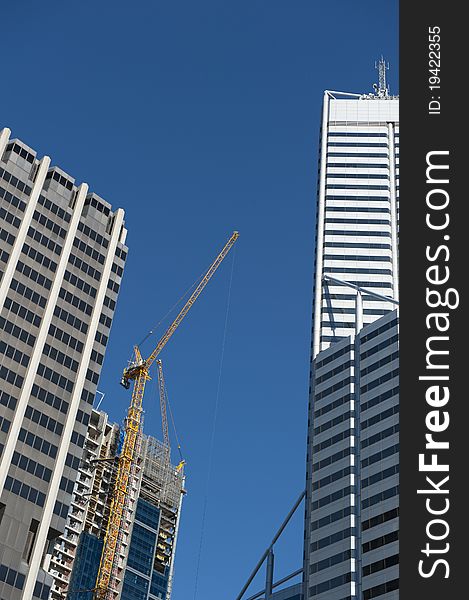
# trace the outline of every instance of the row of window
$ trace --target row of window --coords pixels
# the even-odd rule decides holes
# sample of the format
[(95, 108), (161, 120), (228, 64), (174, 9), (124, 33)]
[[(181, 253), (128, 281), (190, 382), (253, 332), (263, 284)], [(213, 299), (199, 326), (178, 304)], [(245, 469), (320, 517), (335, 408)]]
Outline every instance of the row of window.
[(352, 580), (352, 574), (349, 572), (321, 583), (309, 587), (309, 594), (313, 597), (314, 595), (322, 593), (348, 583)]
[(88, 283), (84, 281), (74, 274), (67, 270), (64, 273), (64, 280), (68, 282), (82, 291), (93, 298), (95, 298), (97, 293), (96, 289)]
[(363, 360), (376, 353), (383, 349), (387, 348), (398, 341), (399, 337), (397, 334), (381, 342), (365, 351), (360, 354), (360, 360)]
[(331, 513), (315, 521), (311, 522), (310, 527), (311, 531), (314, 531), (344, 518), (352, 514), (353, 510), (353, 506), (347, 506), (333, 513)]
[(388, 244), (374, 243), (352, 242), (340, 242), (326, 241), (324, 245), (325, 248), (331, 247), (348, 248), (373, 249), (383, 249), (390, 250), (392, 245)]
[(315, 378), (316, 385), (321, 383), (334, 376), (344, 371), (349, 369), (353, 365), (353, 361), (349, 360), (339, 365), (333, 369), (326, 372), (322, 375)]
[(32, 227), (29, 227), (27, 235), (43, 246), (50, 250), (55, 254), (60, 255), (62, 250), (62, 246), (58, 244), (49, 238), (44, 234), (36, 230)]
[(98, 331), (97, 330), (95, 337), (95, 341), (99, 343), (104, 346), (107, 346), (108, 338), (105, 334)]
[(116, 274), (118, 277), (122, 277), (123, 273), (123, 268), (118, 265), (115, 263), (113, 263), (111, 268), (112, 272)]
[(65, 492), (70, 494), (72, 493), (74, 488), (75, 482), (69, 479), (64, 476), (62, 476), (59, 486), (60, 489)]
[(56, 306), (54, 310), (54, 315), (82, 333), (86, 334), (88, 330), (88, 325), (80, 319), (67, 311), (63, 309), (58, 306)]
[(86, 378), (87, 380), (96, 385), (98, 383), (99, 379), (99, 374), (90, 369), (87, 370)]
[(0, 354), (3, 354), (12, 360), (16, 362), (22, 366), (27, 368), (29, 363), (30, 357), (12, 346), (3, 341), (0, 341)]
[(22, 253), (29, 257), (40, 265), (50, 270), (51, 270), (54, 274), (57, 268), (57, 263), (30, 246), (28, 244), (24, 243), (22, 250)]
[(93, 349), (91, 353), (91, 360), (95, 362), (100, 365), (102, 365), (104, 359), (104, 355), (100, 353)]
[(120, 284), (116, 282), (111, 279), (109, 279), (107, 287), (109, 289), (117, 294), (118, 294), (120, 286)]
[(65, 332), (56, 326), (51, 324), (49, 328), (49, 335), (60, 341), (73, 350), (82, 353), (84, 344), (80, 341), (66, 332)]
[(63, 414), (67, 414), (69, 406), (69, 403), (55, 395), (51, 392), (43, 388), (36, 384), (34, 384), (32, 388), (31, 395), (36, 398), (48, 405), (53, 407), (63, 413)]
[(399, 486), (396, 486), (380, 492), (366, 499), (362, 500), (361, 505), (362, 509), (368, 508), (384, 501), (399, 494)]
[(336, 391), (341, 389), (347, 386), (354, 381), (352, 377), (348, 377), (340, 382), (338, 382), (331, 386), (315, 394), (315, 402), (316, 402), (330, 395)]
[(100, 317), (99, 322), (107, 328), (110, 329), (112, 324), (112, 318), (107, 316), (103, 313), (101, 313)]
[(114, 311), (116, 306), (116, 302), (109, 297), (107, 296), (105, 296), (103, 303), (106, 307), (110, 308), (110, 310)]
[(86, 315), (91, 316), (93, 307), (89, 304), (63, 288), (61, 288), (59, 292), (59, 297), (69, 304), (70, 304), (86, 314)]
[(54, 371), (48, 367), (40, 363), (38, 367), (37, 374), (52, 383), (71, 393), (73, 389), (74, 383), (65, 377)]
[(56, 458), (58, 449), (54, 444), (52, 444), (43, 438), (39, 436), (35, 435), (31, 432), (21, 427), (18, 437), (18, 439), (31, 447), (48, 456), (54, 459)]
[(392, 426), (369, 437), (369, 438), (361, 440), (361, 448), (363, 449), (388, 437), (399, 432), (399, 423)]
[(44, 344), (43, 356), (48, 356), (57, 363), (66, 367), (75, 373), (78, 371), (78, 362), (69, 356), (68, 356), (56, 348), (48, 344)]
[(385, 185), (363, 184), (365, 185), (357, 184), (334, 184), (326, 183), (327, 191), (336, 189), (345, 190), (389, 190), (389, 185)]
[(312, 468), (313, 472), (318, 471), (332, 464), (333, 464), (346, 457), (349, 457), (354, 454), (354, 448), (345, 448), (340, 451), (334, 454), (323, 459), (313, 463)]
[(311, 505), (313, 510), (320, 508), (338, 500), (349, 496), (355, 493), (355, 486), (347, 486), (317, 500), (313, 501)]
[(64, 220), (68, 223), (71, 219), (71, 215), (66, 211), (56, 204), (44, 196), (40, 195), (38, 200), (38, 204), (42, 205), (48, 210), (60, 218)]
[(81, 399), (85, 402), (91, 405), (92, 405), (94, 401), (95, 393), (87, 390), (83, 388), (81, 396)]
[(373, 158), (388, 158), (388, 154), (387, 149), (379, 152), (352, 152), (354, 153), (344, 152), (328, 151), (325, 157), (340, 157), (344, 158), (348, 157)]
[[(69, 467), (75, 470), (75, 471), (78, 470), (81, 461), (80, 458), (70, 453), (67, 453), (65, 464)], [(67, 513), (68, 515), (68, 510)]]
[(25, 379), (13, 371), (10, 370), (4, 366), (0, 366), (0, 378), (15, 386), (16, 387), (21, 388)]
[(76, 444), (79, 448), (83, 448), (85, 443), (85, 437), (77, 432), (78, 431), (73, 431), (71, 438), (71, 443)]
[(117, 247), (116, 248), (115, 255), (123, 261), (125, 262), (127, 257), (127, 252), (124, 250)]
[(355, 468), (350, 465), (333, 473), (317, 481), (313, 482), (312, 489), (316, 490), (320, 489), (353, 473), (355, 473)]
[(360, 373), (362, 377), (367, 375), (372, 372), (389, 363), (399, 358), (399, 353), (400, 352), (396, 351), (386, 356), (366, 367), (361, 369)]
[(363, 600), (372, 600), (372, 599), (383, 595), (399, 589), (399, 579), (394, 579), (394, 580), (383, 583), (379, 585), (363, 591)]
[[(61, 503), (61, 502), (57, 500), (54, 507), (53, 513), (62, 518), (65, 519), (67, 518), (69, 510), (69, 505), (67, 504)], [(45, 597), (48, 598), (48, 596)]]
[(355, 411), (347, 411), (324, 423), (315, 427), (313, 431), (313, 435), (317, 435), (339, 424), (349, 420), (355, 417)]
[(314, 417), (317, 418), (349, 402), (353, 399), (353, 396), (347, 394), (330, 403), (327, 404), (320, 408), (315, 409), (314, 413)]
[(365, 385), (361, 386), (360, 391), (362, 394), (367, 392), (390, 380), (399, 376), (399, 368), (392, 371), (384, 374), (380, 376), (380, 377)]
[(12, 142), (11, 142), (7, 145), (6, 150), (6, 152), (11, 151), (11, 150), (22, 158), (26, 159), (31, 165), (34, 161), (34, 155), (30, 153), (24, 148), (22, 148), (19, 144)]
[(101, 273), (86, 262), (82, 260), (75, 255), (71, 253), (69, 259), (68, 263), (80, 269), (84, 274), (88, 275), (97, 281), (99, 281), (101, 277)]
[(398, 318), (394, 318), (383, 325), (377, 328), (371, 332), (367, 334), (360, 337), (361, 344), (363, 344), (372, 339), (383, 333), (396, 326), (398, 322)]
[(105, 248), (108, 248), (109, 243), (106, 239), (88, 226), (84, 224), (80, 221), (78, 225), (78, 230), (82, 232), (86, 236)]
[(14, 451), (12, 459), (12, 464), (29, 473), (47, 482), (49, 482), (52, 475), (52, 470), (26, 456)]
[(11, 476), (7, 476), (5, 483), (5, 488), (13, 493), (13, 494), (18, 495), (27, 500), (43, 508), (45, 501), (45, 494), (34, 489), (25, 483), (12, 478)]
[(33, 214), (33, 219), (43, 226), (48, 229), (56, 235), (65, 240), (66, 234), (66, 230), (61, 227), (43, 214), (36, 210)]
[(348, 201), (353, 202), (357, 201), (370, 202), (382, 202), (387, 204), (389, 203), (389, 199), (388, 195), (352, 195), (330, 194), (325, 195), (326, 201)]
[(0, 330), (3, 330), (10, 334), (16, 339), (18, 339), (32, 347), (33, 347), (36, 339), (32, 334), (16, 325), (3, 317), (0, 317)]
[(388, 390), (384, 392), (364, 403), (361, 407), (361, 411), (362, 413), (367, 410), (388, 399), (399, 394), (399, 386), (395, 386), (395, 387)]
[(76, 236), (73, 242), (73, 245), (82, 252), (90, 257), (95, 260), (103, 266), (105, 261), (105, 256), (99, 252), (77, 237)]
[[(21, 200), (10, 192), (5, 189), (4, 187), (0, 186), (0, 198), (3, 198), (7, 204), (10, 204), (22, 212), (24, 212), (26, 207), (26, 203)], [(2, 171), (0, 167), (0, 175)]]
[(5, 251), (4, 250), (0, 250), (0, 261), (5, 263), (5, 264), (7, 263), (9, 258), (9, 254)]
[(347, 550), (332, 556), (310, 565), (309, 570), (310, 575), (311, 575), (320, 571), (341, 563), (355, 557), (355, 550)]
[(0, 229), (0, 240), (5, 241), (8, 245), (12, 246), (13, 245), (16, 237), (4, 229)]
[[(21, 181), (15, 176), (10, 173), (6, 170), (0, 167), (0, 176), (4, 181), (8, 183), (13, 187), (23, 192), (27, 195), (30, 195), (31, 191), (31, 187)], [(8, 151), (8, 146), (7, 149)]]
[(337, 532), (319, 540), (312, 542), (310, 546), (310, 551), (313, 552), (323, 548), (337, 542), (348, 538), (352, 535), (355, 535), (355, 528), (350, 527), (343, 530)]
[(90, 206), (95, 208), (106, 216), (109, 216), (110, 212), (110, 209), (101, 202), (96, 199), (97, 198), (91, 197), (86, 197), (84, 205), (86, 206)]
[(352, 163), (326, 162), (326, 168), (333, 167), (343, 169), (353, 168), (366, 169), (388, 169), (389, 165), (388, 159), (386, 161), (379, 163)]
[(0, 404), (14, 411), (16, 407), (17, 401), (18, 400), (3, 390), (0, 390)]
[(31, 267), (20, 261), (17, 262), (16, 270), (18, 273), (23, 274), (32, 281), (39, 284), (49, 291), (52, 285), (52, 281)]
[(399, 473), (399, 465), (394, 465), (390, 467), (368, 477), (362, 479), (362, 488), (368, 487), (373, 484), (388, 478)]
[(383, 460), (399, 452), (399, 444), (395, 444), (388, 447), (374, 454), (369, 457), (362, 460), (361, 463), (362, 468), (365, 468)]
[(362, 522), (362, 531), (365, 531), (376, 526), (384, 524), (384, 523), (399, 517), (399, 509), (400, 508), (396, 507), (384, 513), (381, 513), (376, 516), (366, 520)]
[(331, 437), (326, 439), (322, 442), (317, 444), (313, 447), (313, 454), (325, 449), (333, 445), (350, 437), (354, 436), (354, 429), (347, 429)]
[(78, 409), (77, 413), (76, 420), (78, 423), (82, 423), (83, 425), (88, 426), (90, 419), (90, 414), (86, 413), (80, 409)]
[(370, 231), (348, 230), (339, 230), (335, 229), (333, 230), (325, 230), (326, 237), (330, 235), (331, 236), (342, 236), (365, 237), (365, 236), (369, 238), (374, 237), (384, 237), (391, 238), (391, 232), (379, 231)]
[(12, 313), (16, 315), (30, 323), (35, 327), (39, 327), (41, 322), (41, 318), (37, 315), (23, 306), (18, 303), (7, 297), (4, 303), (4, 307)]
[(327, 142), (328, 147), (350, 147), (348, 148), (357, 147), (385, 148), (389, 147), (387, 143), (375, 142), (332, 142)]
[(18, 229), (21, 223), (20, 219), (16, 217), (2, 207), (0, 207), (0, 218), (2, 219), (6, 222), (10, 224), (15, 228)]
[(48, 416), (28, 405), (25, 412), (25, 417), (33, 422), (38, 424), (51, 432), (61, 436), (63, 431), (63, 425), (51, 417)]
[(322, 367), (340, 357), (350, 352), (350, 347), (351, 346), (347, 345), (335, 352), (316, 362), (316, 369), (318, 369)]
[[(0, 580), (10, 586), (22, 590), (24, 585), (25, 579), (25, 575), (3, 564), (0, 564)], [(12, 485), (12, 477), (7, 477), (9, 487), (6, 489), (11, 489)], [(7, 485), (5, 482), (5, 488)]]
[(49, 171), (46, 176), (46, 180), (51, 178), (70, 191), (74, 190), (73, 189), (73, 183), (69, 180), (63, 176), (61, 175), (56, 171)]
[(47, 302), (46, 298), (41, 295), (17, 280), (13, 278), (11, 282), (10, 289), (34, 303), (41, 307), (41, 308), (45, 308)]
[(362, 430), (374, 425), (379, 422), (399, 413), (399, 405), (397, 404), (388, 409), (379, 413), (376, 415), (362, 422)]
[(368, 552), (376, 549), (393, 542), (398, 541), (399, 536), (398, 535), (398, 531), (394, 531), (387, 534), (378, 537), (368, 542), (365, 542), (362, 546), (363, 554)]
[(2, 431), (4, 433), (8, 433), (11, 423), (11, 421), (10, 421), (4, 417), (0, 417), (0, 431)]

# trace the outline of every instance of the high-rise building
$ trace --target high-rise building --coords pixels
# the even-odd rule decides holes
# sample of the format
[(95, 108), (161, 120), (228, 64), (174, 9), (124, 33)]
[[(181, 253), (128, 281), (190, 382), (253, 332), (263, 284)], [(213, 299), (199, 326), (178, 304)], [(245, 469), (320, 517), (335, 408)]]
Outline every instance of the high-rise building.
[(385, 80), (386, 64), (379, 61), (379, 82), (373, 94), (352, 94), (327, 91), (324, 96), (318, 190), (315, 276), (308, 435), (303, 588), (304, 600), (394, 599), (398, 598), (398, 380), (398, 195), (399, 103), (397, 97), (390, 96)]
[[(167, 462), (168, 453), (161, 443), (151, 436), (143, 436), (136, 471), (132, 479), (129, 502), (119, 546), (119, 554), (116, 566), (115, 591), (113, 595), (121, 600), (170, 600), (173, 569), (181, 506), (184, 490), (184, 472)], [(122, 429), (115, 424), (110, 424), (106, 413), (93, 409), (86, 438), (84, 454), (74, 492), (65, 532), (57, 541), (52, 557), (50, 571), (54, 578), (50, 599), (92, 600), (103, 546), (116, 472), (116, 462), (122, 441)]]
[(72, 177), (57, 167), (50, 167), (50, 157), (37, 158), (36, 152), (19, 140), (10, 140), (10, 130), (2, 129), (0, 135), (0, 469), (0, 598), (12, 600), (48, 599), (52, 580), (48, 572), (52, 549), (57, 538), (64, 532), (74, 486), (79, 474), (79, 465), (127, 254), (123, 209), (113, 211), (110, 205), (96, 194), (89, 192), (86, 184), (77, 185)]

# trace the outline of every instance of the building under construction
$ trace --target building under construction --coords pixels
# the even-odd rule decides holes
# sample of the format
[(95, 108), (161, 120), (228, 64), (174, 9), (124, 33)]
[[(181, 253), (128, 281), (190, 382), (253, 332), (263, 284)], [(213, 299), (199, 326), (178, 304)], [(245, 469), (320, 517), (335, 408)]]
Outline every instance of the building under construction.
[[(117, 550), (118, 557), (114, 564), (112, 597), (122, 600), (166, 600), (170, 599), (175, 550), (182, 499), (184, 494), (184, 470), (170, 464), (167, 447), (153, 437), (140, 435), (136, 459), (129, 482), (129, 488)], [(123, 442), (123, 428), (109, 422), (107, 414), (93, 409), (88, 430), (83, 458), (79, 470), (65, 532), (58, 540), (52, 557), (50, 571), (55, 579), (50, 597), (54, 600), (92, 600), (95, 596), (95, 588), (116, 481), (117, 465)]]

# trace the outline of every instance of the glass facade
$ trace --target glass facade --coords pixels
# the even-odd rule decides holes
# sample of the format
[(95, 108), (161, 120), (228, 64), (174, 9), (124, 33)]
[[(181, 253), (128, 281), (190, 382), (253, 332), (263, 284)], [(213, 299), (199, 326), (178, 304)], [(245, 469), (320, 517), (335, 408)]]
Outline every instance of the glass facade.
[(87, 590), (92, 590), (95, 586), (100, 559), (103, 545), (103, 541), (95, 536), (85, 532), (80, 535), (80, 540), (78, 545), (72, 573), (70, 581), (70, 595), (73, 600), (92, 600), (93, 596), (92, 592)]
[(121, 600), (166, 600), (167, 595), (169, 572), (167, 567), (163, 574), (155, 570), (155, 554), (157, 550), (160, 524), (160, 509), (141, 497), (138, 501), (130, 543), (127, 564), (124, 577)]

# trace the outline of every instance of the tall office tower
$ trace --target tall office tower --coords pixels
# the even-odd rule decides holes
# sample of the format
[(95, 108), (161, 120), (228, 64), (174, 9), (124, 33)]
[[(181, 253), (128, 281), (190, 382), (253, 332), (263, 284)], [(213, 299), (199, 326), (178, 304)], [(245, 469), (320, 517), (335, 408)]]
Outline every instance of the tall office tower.
[(4, 128), (0, 133), (0, 409), (0, 598), (16, 599), (48, 598), (52, 580), (48, 572), (52, 546), (56, 539), (64, 530), (105, 350), (127, 253), (123, 210), (112, 211), (110, 205), (94, 193), (90, 193), (86, 184), (76, 185), (74, 179), (57, 167), (50, 167), (49, 157), (38, 159), (35, 151), (18, 140), (9, 140), (10, 131)]
[[(170, 600), (175, 552), (182, 499), (184, 492), (184, 476), (182, 471), (166, 462), (167, 453), (160, 442), (149, 436), (143, 436), (140, 453), (140, 457), (132, 483), (125, 523), (120, 541), (120, 549), (116, 572), (115, 597), (121, 600)], [(61, 600), (67, 595), (74, 600), (92, 600), (102, 551), (116, 471), (116, 461), (122, 440), (122, 432), (116, 424), (109, 423), (106, 413), (93, 410), (85, 443), (85, 451), (80, 469), (80, 475), (76, 483), (65, 532), (56, 543), (51, 562), (51, 573), (55, 577), (50, 599)]]
[(379, 61), (379, 82), (373, 94), (324, 93), (318, 195), (314, 302), (308, 435), (304, 562), (304, 600), (386, 599), (397, 598), (397, 530), (398, 508), (397, 483), (398, 457), (398, 326), (397, 322), (398, 284), (398, 98), (390, 96), (385, 80), (386, 64)]

